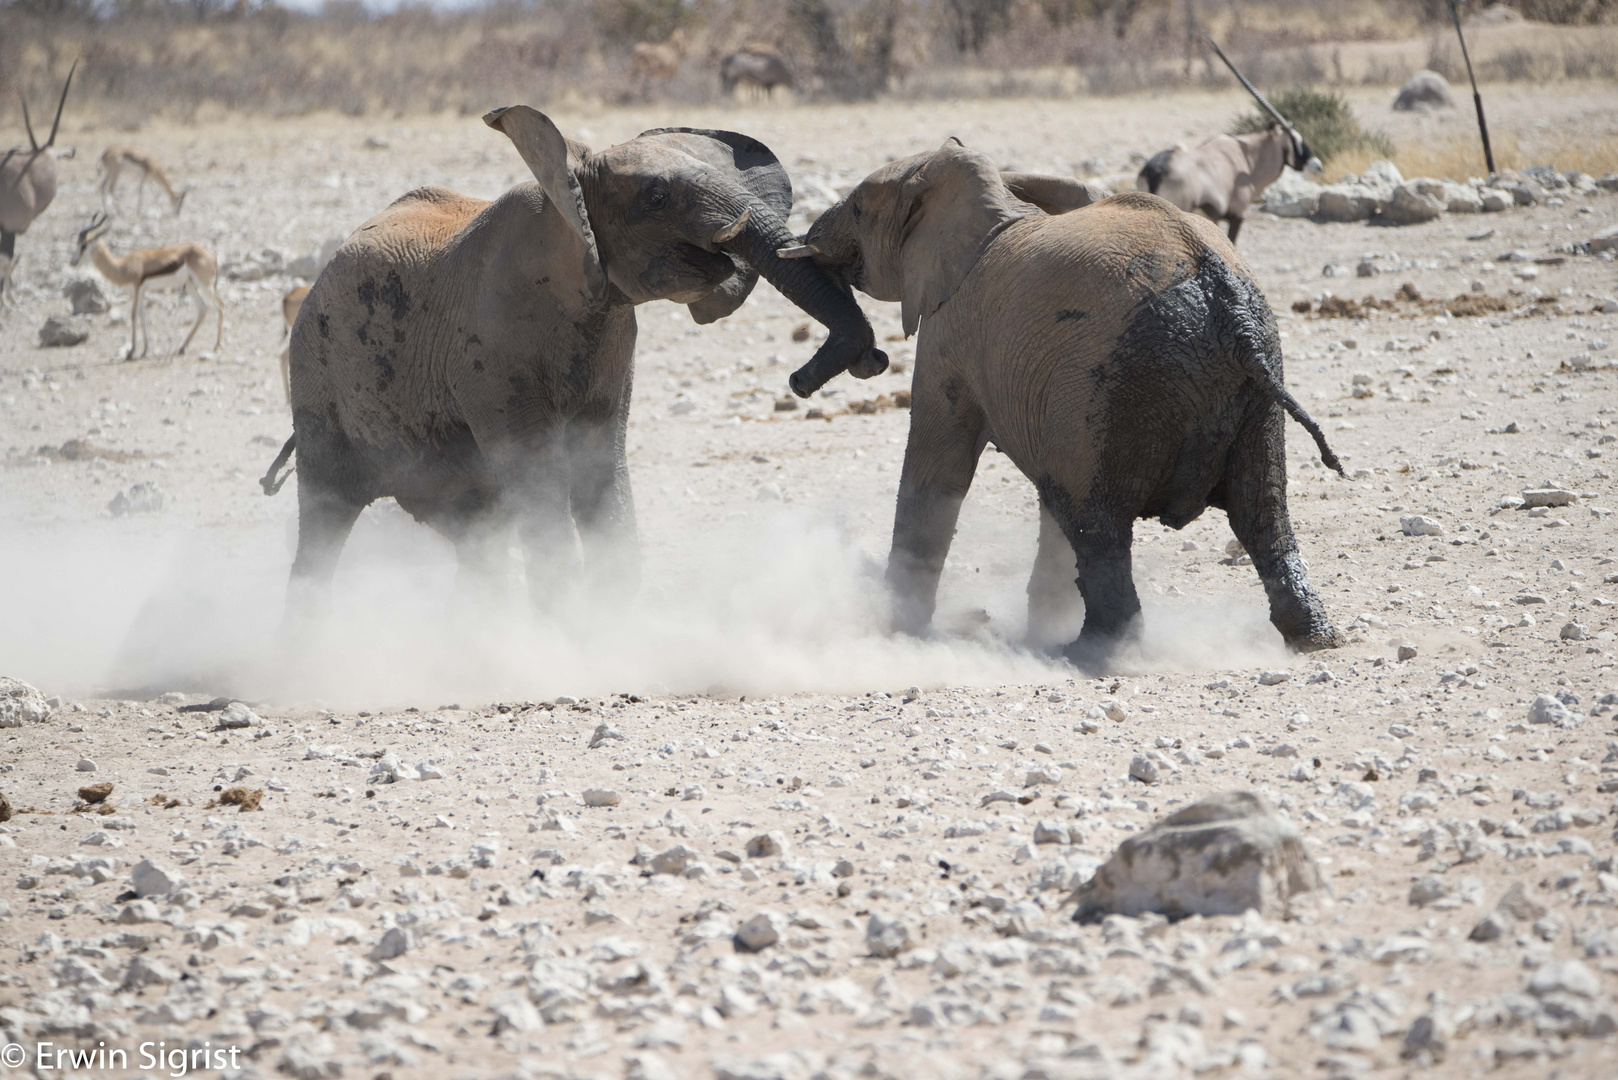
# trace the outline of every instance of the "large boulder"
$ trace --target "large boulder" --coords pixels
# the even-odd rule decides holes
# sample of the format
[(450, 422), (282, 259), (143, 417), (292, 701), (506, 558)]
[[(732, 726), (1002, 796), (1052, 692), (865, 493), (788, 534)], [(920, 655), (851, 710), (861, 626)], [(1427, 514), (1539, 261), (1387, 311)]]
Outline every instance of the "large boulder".
[(0, 728), (22, 727), (26, 723), (42, 722), (48, 719), (52, 711), (43, 694), (31, 685), (15, 678), (0, 676)]
[(1280, 217), (1309, 217), (1317, 211), (1321, 187), (1296, 170), (1287, 169), (1265, 190), (1262, 210)]
[(1357, 183), (1338, 183), (1320, 189), (1317, 201), (1316, 216), (1326, 221), (1339, 222), (1365, 221), (1377, 213), (1383, 205), (1383, 200), (1375, 190)]
[[(1382, 209), (1381, 217), (1385, 220), (1401, 226), (1435, 220), (1445, 212), (1446, 202), (1436, 195), (1424, 192), (1422, 181), (1412, 181), (1401, 184), (1395, 191), (1393, 197)], [(1438, 191), (1443, 192), (1442, 184), (1437, 184)]]
[(1193, 915), (1234, 915), (1254, 908), (1265, 918), (1285, 916), (1291, 898), (1322, 886), (1318, 868), (1303, 846), (1299, 832), (1255, 792), (1229, 790), (1195, 802), (1120, 845), (1110, 860), (1073, 894), (1078, 905), (1074, 920), (1093, 923), (1108, 914), (1137, 915), (1152, 912), (1175, 918)]
[(1454, 108), (1453, 96), (1448, 82), (1440, 73), (1430, 70), (1423, 70), (1412, 77), (1400, 90), (1393, 105), (1394, 110), (1403, 111), (1424, 110), (1430, 108)]

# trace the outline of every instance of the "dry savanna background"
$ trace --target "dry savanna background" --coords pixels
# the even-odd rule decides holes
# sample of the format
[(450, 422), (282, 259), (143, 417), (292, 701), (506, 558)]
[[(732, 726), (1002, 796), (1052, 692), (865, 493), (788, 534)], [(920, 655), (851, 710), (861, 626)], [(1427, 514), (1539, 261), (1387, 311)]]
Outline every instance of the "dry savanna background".
[[(146, 0), (0, 2), (0, 145), (27, 145), (19, 96), (43, 140), (70, 64), (79, 64), (53, 149), (60, 190), (16, 242), (0, 327), (0, 1075), (716, 1080), (1610, 1077), (1618, 1074), (1618, 563), (1614, 551), (1618, 441), (1618, 3), (1559, 0), (1460, 9), (1498, 166), (1487, 175), (1449, 6), (1441, 0), (532, 0), (465, 9)], [(1258, 122), (1253, 103), (1193, 36), (1201, 26), (1291, 115), (1325, 162), (1318, 178), (1288, 174), (1247, 218), (1238, 246), (1280, 320), (1288, 383), (1346, 464), (1340, 478), (1289, 423), (1287, 467), (1293, 525), (1342, 646), (1296, 656), (1269, 624), (1263, 589), (1219, 510), (1177, 532), (1147, 520), (1133, 534), (1145, 634), (1105, 671), (1080, 672), (1021, 641), (1038, 517), (1033, 485), (991, 447), (982, 457), (943, 578), (934, 634), (892, 635), (882, 582), (917, 355), (893, 305), (861, 299), (894, 364), (869, 383), (843, 376), (801, 403), (786, 388), (825, 333), (766, 284), (724, 321), (702, 327), (669, 302), (642, 306), (627, 451), (641, 533), (644, 584), (630, 609), (536, 617), (521, 599), (466, 602), (450, 545), (386, 499), (366, 510), (342, 556), (327, 619), (293, 650), (277, 635), (296, 526), (297, 474), (271, 499), (257, 482), (292, 429), (279, 374), (285, 293), (312, 280), (341, 239), (406, 191), (431, 183), (487, 199), (530, 177), (510, 143), (478, 121), (490, 107), (527, 102), (596, 149), (669, 124), (741, 130), (768, 144), (793, 176), (797, 232), (875, 167), (957, 137), (1003, 166), (1127, 187), (1151, 154)], [(193, 240), (217, 254), (223, 342), (211, 316), (182, 356), (194, 304), (170, 291), (148, 301), (149, 348), (130, 359), (131, 293), (74, 256), (79, 232), (106, 209), (113, 253)], [(126, 171), (104, 204), (98, 158), (116, 144), (160, 162), (176, 197)], [(1394, 110), (1397, 90), (1423, 69), (1448, 79), (1454, 104)]]

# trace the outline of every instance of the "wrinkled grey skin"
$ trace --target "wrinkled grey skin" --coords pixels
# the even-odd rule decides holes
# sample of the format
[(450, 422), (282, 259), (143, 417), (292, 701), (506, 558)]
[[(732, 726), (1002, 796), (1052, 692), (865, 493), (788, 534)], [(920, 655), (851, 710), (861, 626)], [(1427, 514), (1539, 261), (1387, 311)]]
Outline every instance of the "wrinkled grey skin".
[(295, 434), (265, 480), (265, 488), (295, 445), (299, 478), (299, 536), (288, 603), (323, 595), (346, 537), (364, 505), (386, 495), (455, 542), (463, 575), (498, 585), (506, 548), (502, 527), (515, 522), (523, 546), (530, 594), (539, 608), (553, 611), (583, 577), (595, 596), (622, 600), (638, 583), (637, 534), (624, 449), (636, 328), (633, 305), (660, 298), (685, 303), (701, 324), (729, 315), (746, 299), (759, 273), (831, 331), (825, 351), (874, 367), (873, 332), (851, 295), (810, 263), (782, 261), (773, 252), (791, 237), (784, 223), (791, 204), (790, 179), (767, 148), (742, 134), (677, 129), (653, 131), (597, 154), (564, 138), (546, 116), (520, 105), (484, 117), (511, 139), (537, 178), (488, 203), (434, 187), (411, 192), (354, 232), (324, 269), (298, 314), (290, 343), (290, 392)]
[(991, 439), (1036, 485), (1042, 507), (1039, 552), (1029, 588), (1030, 639), (1037, 641), (1067, 619), (1082, 596), (1083, 630), (1063, 654), (1081, 667), (1104, 668), (1117, 645), (1138, 633), (1140, 608), (1131, 573), (1132, 522), (1147, 517), (1181, 528), (1211, 505), (1225, 509), (1268, 592), (1272, 621), (1294, 649), (1309, 650), (1336, 645), (1336, 634), (1306, 576), (1287, 513), (1283, 408), (1313, 433), (1329, 466), (1339, 467), (1318, 429), (1282, 386), (1281, 355), (1274, 317), (1233, 247), (1214, 225), (1148, 194), (1129, 193), (1056, 217), (1016, 197), (988, 159), (951, 140), (937, 151), (895, 162), (874, 173), (815, 222), (805, 241), (816, 262), (876, 299), (900, 301), (906, 335), (919, 329), (911, 417), (887, 573), (899, 629), (919, 634), (930, 624), (940, 575), (980, 453)]

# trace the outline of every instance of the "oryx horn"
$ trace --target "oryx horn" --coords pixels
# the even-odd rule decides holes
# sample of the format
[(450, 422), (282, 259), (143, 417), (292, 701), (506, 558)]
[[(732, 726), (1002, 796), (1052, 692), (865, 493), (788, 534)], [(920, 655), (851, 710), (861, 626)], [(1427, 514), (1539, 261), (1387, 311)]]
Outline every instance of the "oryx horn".
[(1284, 127), (1291, 129), (1293, 125), (1261, 94), (1219, 47), (1210, 35), (1204, 34), (1206, 42), (1265, 111)]

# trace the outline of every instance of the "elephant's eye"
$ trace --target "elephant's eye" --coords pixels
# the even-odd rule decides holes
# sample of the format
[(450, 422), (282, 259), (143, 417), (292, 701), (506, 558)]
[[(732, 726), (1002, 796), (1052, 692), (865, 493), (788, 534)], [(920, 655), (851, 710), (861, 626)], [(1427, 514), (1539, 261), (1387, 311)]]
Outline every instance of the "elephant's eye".
[(860, 205), (856, 202), (850, 202), (849, 207), (850, 213), (855, 222), (860, 222), (862, 215), (862, 210)]
[(668, 189), (659, 183), (653, 186), (646, 191), (643, 197), (643, 205), (646, 210), (653, 211), (661, 209), (667, 201), (669, 194)]

